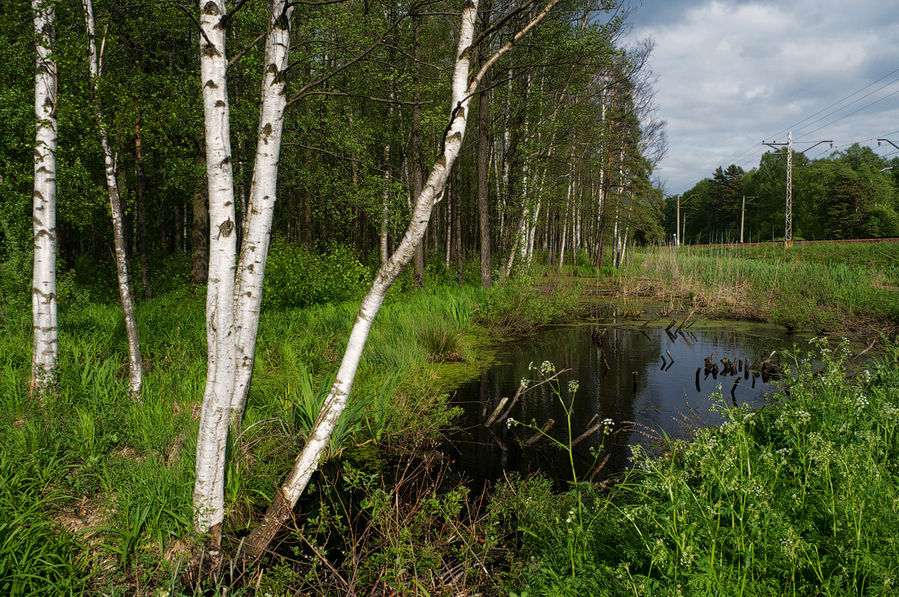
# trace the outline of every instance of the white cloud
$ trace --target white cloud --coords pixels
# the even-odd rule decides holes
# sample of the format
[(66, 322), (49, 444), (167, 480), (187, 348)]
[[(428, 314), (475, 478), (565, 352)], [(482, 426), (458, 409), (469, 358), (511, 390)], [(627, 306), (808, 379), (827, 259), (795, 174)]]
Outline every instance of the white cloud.
[[(795, 132), (798, 139), (804, 134), (833, 139), (839, 145), (872, 139), (899, 128), (899, 94), (869, 106), (865, 106), (899, 89), (899, 71), (834, 108), (860, 100), (828, 116), (829, 109), (804, 122), (798, 122), (899, 68), (899, 20), (887, 1), (861, 0), (851, 3), (830, 0), (797, 0), (788, 4), (763, 1), (689, 0), (675, 3), (669, 0), (644, 0), (632, 15), (631, 39), (653, 38), (656, 44), (650, 64), (658, 79), (655, 92), (660, 116), (668, 121), (669, 152), (657, 173), (669, 192), (681, 192), (722, 165), (735, 161), (746, 169), (756, 166), (764, 148), (760, 141), (786, 135), (787, 128), (798, 123)], [(892, 86), (875, 91), (893, 80)]]

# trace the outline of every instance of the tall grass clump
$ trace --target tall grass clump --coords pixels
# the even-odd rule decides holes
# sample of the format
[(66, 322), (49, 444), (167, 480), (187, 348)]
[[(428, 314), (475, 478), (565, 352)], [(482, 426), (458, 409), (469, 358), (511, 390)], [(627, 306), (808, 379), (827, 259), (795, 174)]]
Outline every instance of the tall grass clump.
[(478, 321), (488, 328), (505, 333), (523, 333), (544, 325), (558, 321), (577, 312), (579, 296), (577, 291), (567, 286), (541, 286), (536, 278), (526, 275), (504, 281), (494, 286), (481, 305), (477, 317)]
[(86, 588), (90, 574), (86, 549), (70, 533), (60, 528), (52, 517), (53, 512), (59, 510), (66, 497), (55, 484), (58, 476), (65, 473), (66, 466), (55, 458), (40, 464), (19, 456), (11, 444), (4, 440), (2, 448), (4, 456), (0, 460), (0, 593), (13, 596), (38, 595), (64, 595), (79, 594)]
[(711, 313), (739, 316), (772, 321), (794, 329), (807, 329), (815, 331), (835, 331), (848, 319), (871, 317), (898, 322), (899, 316), (899, 245), (883, 243), (872, 245), (844, 245), (826, 244), (792, 248), (722, 246), (695, 248), (654, 247), (637, 252), (632, 264), (622, 270), (616, 281), (623, 292), (690, 299), (695, 305)]
[(693, 441), (672, 443), (664, 456), (652, 458), (635, 449), (635, 468), (607, 494), (594, 489), (589, 495), (588, 536), (582, 540), (578, 574), (574, 577), (567, 547), (574, 529), (569, 512), (576, 497), (570, 493), (555, 499), (545, 481), (531, 481), (504, 490), (496, 506), (517, 514), (506, 521), (521, 539), (520, 566), (514, 567), (509, 586), (532, 594), (731, 595), (893, 595), (899, 582), (899, 407), (899, 347), (891, 345), (877, 365), (860, 371), (852, 366), (845, 345), (834, 349), (818, 340), (818, 353), (815, 359), (795, 363), (796, 377), (760, 411), (718, 404), (725, 421), (720, 427), (700, 430)]

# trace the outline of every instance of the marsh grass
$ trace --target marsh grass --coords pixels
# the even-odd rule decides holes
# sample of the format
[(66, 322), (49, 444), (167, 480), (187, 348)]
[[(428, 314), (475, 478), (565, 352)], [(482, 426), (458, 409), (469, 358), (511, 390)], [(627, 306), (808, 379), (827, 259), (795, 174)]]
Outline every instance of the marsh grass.
[[(163, 585), (173, 594), (186, 589), (177, 579), (178, 556), (191, 541), (191, 500), (197, 421), (206, 373), (204, 297), (181, 285), (153, 299), (138, 303), (136, 313), (146, 368), (142, 401), (127, 399), (127, 349), (120, 309), (113, 303), (93, 303), (83, 297), (60, 305), (60, 360), (55, 391), (38, 401), (27, 394), (32, 333), (27, 309), (4, 309), (0, 315), (0, 450), (3, 454), (0, 493), (0, 565), (0, 593), (65, 594), (86, 589), (114, 594), (141, 594)], [(241, 436), (229, 445), (226, 483), (229, 506), (226, 533), (238, 533), (250, 525), (293, 460), (330, 386), (359, 305), (352, 302), (262, 313), (254, 376)], [(454, 336), (459, 353), (472, 354), (460, 332), (470, 328), (486, 295), (480, 288), (451, 285), (406, 293), (392, 292), (374, 323), (348, 406), (329, 445), (327, 460), (352, 459), (357, 452), (385, 444), (415, 440), (436, 434), (453, 416), (445, 395), (434, 389), (437, 364), (430, 363), (420, 329), (437, 324)], [(31, 554), (26, 563), (18, 554)], [(15, 297), (3, 297), (5, 306)], [(2, 526), (9, 519), (16, 527)]]
[(869, 317), (895, 323), (899, 318), (899, 245), (888, 243), (843, 245), (824, 243), (784, 250), (776, 247), (742, 247), (730, 245), (714, 247), (654, 247), (635, 252), (633, 262), (613, 277), (621, 292), (687, 298), (695, 305), (711, 313), (739, 316), (781, 323), (789, 328), (819, 331), (838, 331), (848, 319)]
[[(837, 349), (819, 342), (815, 359), (795, 363), (796, 377), (785, 392), (773, 397), (771, 405), (757, 411), (730, 406), (719, 398), (718, 409), (726, 420), (721, 427), (700, 430), (694, 441), (670, 443), (668, 455), (651, 459), (638, 449), (634, 454), (635, 469), (607, 494), (595, 490), (588, 496), (571, 493), (553, 497), (547, 481), (535, 479), (502, 489), (494, 506), (516, 514), (512, 527), (522, 540), (519, 567), (513, 567), (510, 586), (529, 594), (732, 595), (884, 595), (893, 593), (899, 578), (899, 399), (899, 348), (891, 345), (877, 366), (861, 371), (851, 365), (845, 345)], [(574, 521), (568, 513), (578, 498), (589, 504), (586, 516)], [(572, 535), (579, 538), (578, 559), (572, 565), (569, 546)], [(576, 564), (581, 573), (569, 574)]]

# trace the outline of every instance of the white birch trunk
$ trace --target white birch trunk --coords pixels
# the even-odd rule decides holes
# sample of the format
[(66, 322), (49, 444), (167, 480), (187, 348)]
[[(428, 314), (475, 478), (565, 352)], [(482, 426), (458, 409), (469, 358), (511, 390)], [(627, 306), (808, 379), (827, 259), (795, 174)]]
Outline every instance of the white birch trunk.
[(201, 54), (200, 61), (205, 130), (210, 236), (206, 315), (207, 341), (207, 380), (201, 412), (196, 455), (196, 477), (193, 498), (196, 530), (202, 533), (212, 532), (213, 543), (219, 544), (224, 513), (224, 480), (226, 441), (234, 386), (235, 350), (234, 300), (236, 241), (234, 196), (228, 101), (226, 83), (225, 29), (217, 26), (225, 13), (224, 0), (200, 0)]
[(561, 269), (563, 267), (567, 236), (568, 232), (569, 217), (569, 213), (573, 211), (571, 207), (573, 191), (573, 174), (569, 174), (569, 178), (564, 211), (563, 216), (561, 236), (558, 267)]
[(380, 232), (380, 249), (381, 265), (385, 264), (389, 256), (388, 245), (389, 213), (389, 190), (390, 174), (389, 170), (390, 150), (389, 142), (384, 149), (384, 170), (383, 175), (384, 183), (384, 187), (382, 195), (382, 208)]
[(371, 325), (387, 291), (407, 263), (411, 260), (424, 233), (432, 210), (445, 188), (448, 175), (461, 148), (469, 112), (469, 103), (478, 81), (468, 82), (472, 43), (477, 12), (477, 0), (467, 0), (462, 12), (461, 25), (452, 81), (451, 123), (445, 135), (443, 152), (432, 167), (424, 187), (416, 199), (412, 219), (397, 249), (380, 269), (368, 293), (363, 300), (333, 385), (305, 446), (288, 477), (277, 493), (263, 520), (246, 541), (248, 555), (255, 556), (259, 555), (289, 515), (317, 467), (330, 435), (346, 405), (355, 375)]
[(54, 40), (54, 8), (48, 0), (32, 0), (36, 51), (35, 86), (34, 108), (36, 123), (34, 160), (33, 211), (33, 278), (32, 287), (33, 343), (31, 390), (39, 394), (45, 392), (54, 381), (58, 357), (57, 303), (56, 290), (56, 171), (57, 125), (56, 116), (57, 94), (57, 67), (52, 55)]
[[(447, 270), (450, 268), (452, 243), (452, 227), (453, 203), (451, 199), (452, 195), (450, 194), (450, 199), (445, 203), (446, 213), (446, 233), (445, 256), (445, 266)], [(452, 187), (450, 193), (454, 192), (453, 191)]]
[(83, 0), (88, 43), (89, 57), (90, 81), (95, 119), (97, 124), (104, 158), (106, 184), (110, 207), (113, 230), (114, 249), (119, 293), (123, 311), (129, 351), (129, 395), (134, 399), (140, 399), (142, 385), (142, 361), (130, 288), (122, 214), (116, 171), (115, 159), (109, 145), (99, 94), (99, 84), (102, 73), (101, 66), (102, 57), (96, 51), (94, 21), (91, 0)]
[(288, 64), (293, 5), (287, 5), (286, 0), (273, 0), (270, 7), (263, 79), (261, 91), (260, 119), (253, 175), (246, 219), (246, 232), (242, 243), (234, 299), (236, 314), (237, 355), (233, 396), (231, 400), (231, 423), (238, 426), (244, 410), (253, 367), (264, 276), (276, 199), (277, 179), (286, 103), (286, 71)]
[(346, 405), (355, 375), (370, 328), (387, 291), (413, 256), (424, 235), (433, 207), (442, 197), (450, 171), (461, 150), (468, 118), (470, 101), (487, 69), (544, 18), (559, 0), (551, 0), (535, 18), (517, 33), (483, 64), (479, 72), (469, 81), (469, 72), (478, 0), (467, 0), (462, 9), (460, 30), (452, 77), (450, 122), (443, 139), (442, 152), (433, 165), (423, 188), (416, 198), (415, 205), (409, 225), (395, 252), (379, 270), (368, 293), (363, 299), (335, 380), (304, 447), (286, 480), (279, 489), (263, 519), (246, 540), (247, 555), (257, 558), (269, 544), (285, 520), (289, 518), (295, 505), (317, 467), (332, 432)]

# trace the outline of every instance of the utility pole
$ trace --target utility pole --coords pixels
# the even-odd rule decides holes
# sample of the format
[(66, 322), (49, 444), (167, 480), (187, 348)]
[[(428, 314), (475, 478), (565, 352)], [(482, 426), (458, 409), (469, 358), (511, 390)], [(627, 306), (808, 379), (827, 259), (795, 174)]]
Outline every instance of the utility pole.
[[(792, 227), (792, 163), (793, 147), (792, 132), (788, 133), (788, 143), (766, 142), (761, 143), (773, 148), (786, 146), (785, 150), (779, 153), (786, 153), (787, 157), (786, 194), (784, 248), (792, 247), (793, 242)], [(830, 143), (832, 148), (832, 140), (825, 140), (816, 142), (812, 145), (799, 153), (803, 153), (823, 143)]]
[(742, 197), (741, 213), (740, 226), (740, 243), (742, 244), (744, 241), (744, 231), (745, 213), (745, 209), (746, 199), (757, 199), (759, 196), (752, 196), (748, 197), (744, 195)]
[[(681, 222), (680, 214), (681, 196), (679, 193), (677, 196), (677, 204), (675, 228), (675, 246), (678, 247), (683, 243), (683, 236), (684, 228)], [(695, 193), (683, 199), (685, 203), (694, 197)], [(685, 223), (686, 214), (684, 216), (684, 221)]]
[(677, 207), (676, 211), (675, 232), (675, 247), (679, 247), (681, 243), (680, 234), (680, 193), (677, 196)]

